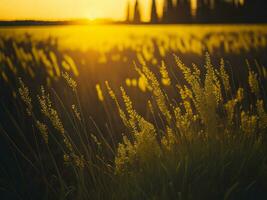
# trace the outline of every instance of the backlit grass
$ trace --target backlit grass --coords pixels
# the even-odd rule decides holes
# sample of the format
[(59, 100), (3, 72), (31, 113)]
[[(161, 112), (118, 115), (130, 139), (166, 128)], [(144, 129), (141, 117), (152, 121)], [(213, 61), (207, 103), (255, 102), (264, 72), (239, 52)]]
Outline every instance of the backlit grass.
[[(241, 86), (235, 87), (222, 59), (219, 67), (214, 67), (208, 54), (206, 54), (203, 69), (195, 65), (189, 67), (184, 64), (181, 59), (174, 55), (176, 74), (182, 74), (178, 82), (169, 76), (168, 67), (163, 63), (158, 76), (144, 63), (135, 66), (135, 70), (143, 80), (140, 89), (145, 88), (146, 97), (140, 102), (132, 102), (127, 88), (122, 87), (116, 92), (109, 82), (105, 82), (105, 87), (96, 84), (95, 93), (106, 113), (108, 121), (98, 125), (91, 117), (87, 115), (86, 106), (82, 105), (79, 96), (79, 86), (71, 76), (66, 73), (63, 75), (66, 85), (61, 87), (68, 88), (68, 95), (73, 96), (71, 103), (60, 97), (54, 89), (47, 91), (44, 87), (40, 86), (39, 94), (35, 94), (20, 80), (18, 89), (20, 97), (24, 105), (24, 111), (35, 132), (39, 134), (38, 149), (33, 154), (37, 164), (33, 164), (42, 175), (42, 185), (47, 187), (45, 196), (49, 199), (189, 199), (263, 199), (267, 196), (266, 189), (267, 172), (266, 159), (266, 132), (267, 124), (266, 101), (266, 78), (262, 75), (265, 68), (258, 68), (257, 72), (247, 65), (248, 72), (246, 81)], [(47, 163), (51, 163), (53, 174), (47, 173)], [(136, 110), (135, 105), (143, 103), (143, 111)], [(123, 126), (120, 132), (114, 132), (116, 126)], [(44, 154), (49, 156), (45, 161), (41, 160)], [(56, 177), (55, 181), (51, 183), (51, 176)]]

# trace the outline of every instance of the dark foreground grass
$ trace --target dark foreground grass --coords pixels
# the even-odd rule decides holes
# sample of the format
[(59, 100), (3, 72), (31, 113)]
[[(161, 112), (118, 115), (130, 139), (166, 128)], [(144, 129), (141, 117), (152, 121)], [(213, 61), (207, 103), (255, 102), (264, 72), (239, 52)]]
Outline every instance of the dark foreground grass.
[[(188, 67), (182, 63), (180, 59), (174, 56), (177, 70), (171, 78), (166, 67), (163, 63), (158, 76), (143, 63), (135, 68), (140, 78), (139, 87), (144, 90), (147, 98), (142, 98), (142, 102), (133, 102), (123, 87), (116, 94), (107, 81), (105, 91), (98, 84), (96, 96), (100, 99), (99, 105), (104, 111), (103, 124), (96, 123), (88, 113), (89, 106), (82, 100), (76, 83), (66, 72), (63, 77), (68, 86), (62, 84), (58, 87), (65, 91), (65, 99), (55, 89), (40, 87), (38, 94), (31, 92), (31, 86), (25, 85), (24, 80), (19, 80), (18, 95), (21, 101), (13, 104), (17, 106), (18, 113), (14, 115), (3, 106), (7, 121), (0, 129), (2, 134), (10, 146), (10, 158), (20, 173), (15, 175), (6, 172), (7, 178), (14, 177), (5, 183), (6, 178), (1, 179), (1, 189), (4, 198), (9, 199), (125, 199), (129, 200), (156, 199), (267, 199), (267, 169), (266, 132), (267, 124), (266, 101), (266, 82), (265, 69), (258, 67), (257, 73), (247, 66), (247, 80), (239, 86), (235, 85), (226, 71), (222, 60), (219, 67), (214, 67), (207, 53), (205, 66), (201, 69), (196, 66)], [(143, 110), (137, 111), (134, 105), (142, 105)], [(175, 75), (182, 74), (179, 79)]]

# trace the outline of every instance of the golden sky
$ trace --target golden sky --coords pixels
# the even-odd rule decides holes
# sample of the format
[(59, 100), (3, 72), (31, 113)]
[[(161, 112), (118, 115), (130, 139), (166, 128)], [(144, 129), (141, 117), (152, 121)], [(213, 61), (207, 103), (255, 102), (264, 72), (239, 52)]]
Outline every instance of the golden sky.
[[(128, 0), (0, 0), (0, 19), (3, 20), (28, 19), (47, 20), (69, 19), (82, 18), (87, 18), (91, 19), (100, 18), (109, 18), (117, 20), (123, 20), (125, 17), (126, 7)], [(141, 8), (143, 14), (142, 16), (143, 20), (148, 20), (150, 13), (151, 0), (140, 0)], [(157, 0), (159, 5), (163, 6), (162, 5), (163, 0)], [(134, 4), (135, 0), (130, 0), (131, 3)], [(160, 8), (157, 9), (160, 10)]]

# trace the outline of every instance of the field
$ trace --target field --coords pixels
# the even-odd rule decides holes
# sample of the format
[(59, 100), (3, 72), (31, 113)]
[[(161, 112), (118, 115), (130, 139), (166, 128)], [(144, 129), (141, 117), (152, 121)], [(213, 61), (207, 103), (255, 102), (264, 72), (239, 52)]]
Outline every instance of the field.
[(92, 25), (87, 26), (22, 27), (6, 28), (0, 29), (0, 190), (2, 199), (128, 199), (263, 199), (267, 199), (267, 151), (266, 147), (267, 117), (267, 56), (267, 25), (208, 25), (156, 26)]

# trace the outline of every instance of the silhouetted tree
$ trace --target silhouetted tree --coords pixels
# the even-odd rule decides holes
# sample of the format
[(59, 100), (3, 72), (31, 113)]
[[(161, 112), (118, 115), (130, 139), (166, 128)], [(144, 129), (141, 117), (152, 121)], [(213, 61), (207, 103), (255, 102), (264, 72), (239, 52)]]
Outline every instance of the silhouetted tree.
[(152, 0), (151, 11), (151, 20), (150, 18), (151, 23), (158, 23), (158, 17), (157, 10), (156, 1), (154, 0)]
[(173, 5), (173, 1), (171, 0), (166, 0), (167, 6), (167, 10), (171, 13), (173, 10), (174, 6)]
[[(197, 6), (196, 15), (193, 19), (191, 12), (190, 0), (176, 0), (176, 8), (174, 5), (173, 0), (164, 0), (164, 4), (162, 20), (163, 23), (188, 23), (192, 22), (199, 23), (244, 23), (267, 22), (267, 0), (244, 0), (244, 3), (240, 3), (240, 0), (197, 0)], [(157, 13), (157, 9), (156, 0), (152, 0), (150, 18), (151, 16), (150, 23), (158, 23), (159, 19)], [(133, 23), (140, 23), (141, 19), (138, 0), (136, 0), (134, 7), (133, 16)], [(131, 21), (130, 16), (130, 7), (128, 4), (127, 15), (127, 22)]]
[(177, 0), (175, 12), (176, 22), (179, 23), (188, 23), (191, 21), (191, 17), (190, 10), (191, 12), (190, 2), (187, 0)]
[(198, 3), (197, 13), (196, 18), (196, 22), (201, 23), (209, 22), (208, 21), (210, 13), (209, 4), (207, 1), (203, 0), (199, 0)]
[(162, 22), (165, 23), (166, 23), (167, 19), (167, 9), (166, 4), (165, 2), (163, 9)]
[(217, 12), (216, 8), (217, 10), (217, 5), (218, 1), (222, 1), (220, 0), (208, 0), (206, 3), (206, 7), (208, 8), (204, 9), (204, 12), (208, 12), (205, 15), (205, 19), (204, 23), (205, 21), (207, 22), (216, 23), (218, 20)]
[(127, 5), (126, 18), (126, 22), (128, 22), (128, 24), (131, 20), (130, 9), (130, 3), (129, 1)]
[(136, 23), (140, 23), (141, 22), (141, 18), (139, 5), (138, 0), (136, 0), (134, 9), (134, 13), (133, 22)]
[(267, 1), (265, 0), (246, 0), (244, 5), (246, 16), (245, 18), (250, 22), (266, 22), (267, 20)]
[(236, 16), (233, 12), (234, 6), (234, 2), (227, 2), (225, 0), (221, 0), (216, 3), (215, 17), (215, 21), (216, 23), (229, 22), (234, 22), (235, 20), (235, 16)]
[(175, 9), (174, 11), (173, 1), (171, 0), (165, 0), (164, 5), (163, 15), (162, 20), (164, 23), (174, 23), (175, 21)]

